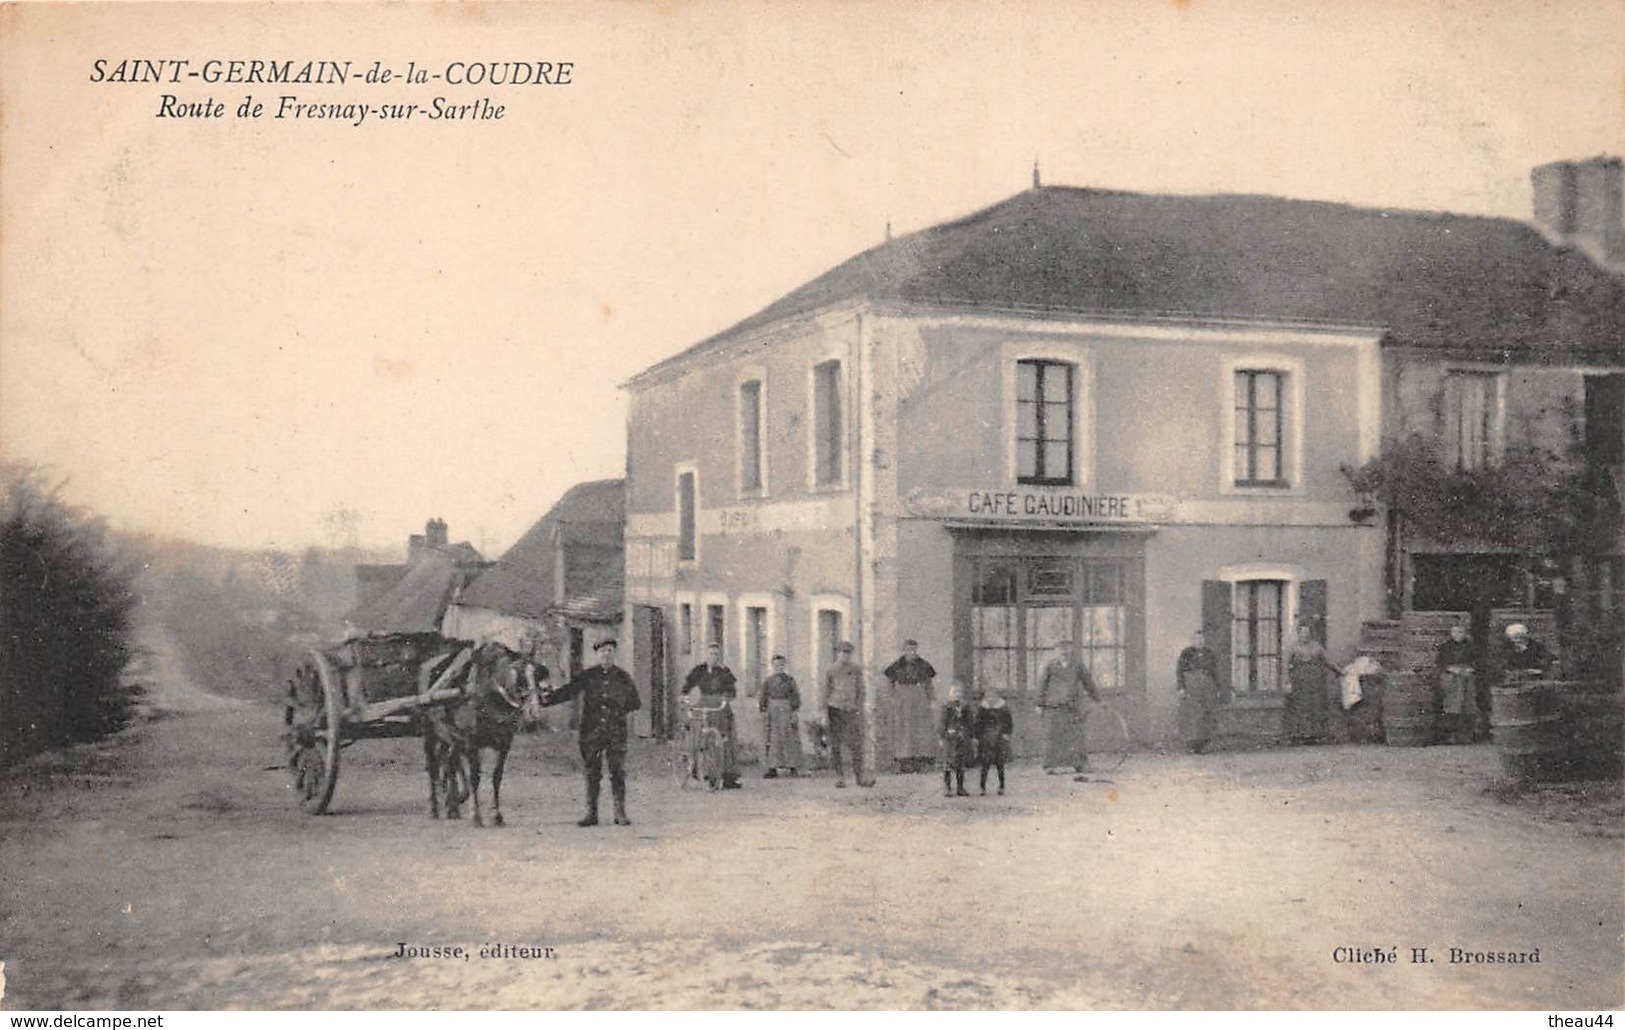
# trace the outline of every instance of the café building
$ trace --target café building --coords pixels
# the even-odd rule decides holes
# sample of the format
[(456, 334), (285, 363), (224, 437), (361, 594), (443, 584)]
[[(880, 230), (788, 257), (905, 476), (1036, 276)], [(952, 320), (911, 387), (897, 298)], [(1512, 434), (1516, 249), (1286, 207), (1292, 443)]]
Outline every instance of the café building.
[[(754, 696), (773, 653), (785, 653), (810, 710), (836, 641), (850, 639), (873, 684), (911, 637), (942, 678), (1005, 694), (1014, 708), (1018, 754), (1040, 749), (1035, 685), (1041, 668), (1068, 641), (1142, 740), (1175, 732), (1175, 659), (1197, 629), (1205, 629), (1232, 697), (1220, 728), (1273, 733), (1287, 686), (1284, 660), (1296, 620), (1306, 620), (1339, 661), (1352, 657), (1363, 621), (1383, 615), (1383, 531), (1362, 518), (1343, 472), (1377, 455), (1382, 430), (1381, 344), (1396, 314), (1426, 318), (1425, 304), (1387, 305), (1381, 294), (1395, 283), (1382, 242), (1384, 213), (1338, 205), (1258, 197), (1177, 197), (1037, 186), (967, 218), (894, 239), (857, 256), (734, 326), (632, 377), (629, 390), (625, 585), (632, 669), (647, 696), (645, 731), (669, 731), (681, 678), (714, 639), (741, 681), (741, 735), (748, 746), (760, 732)], [(885, 719), (870, 720), (881, 761), (888, 757)], [(1440, 290), (1447, 284), (1399, 279), (1401, 289)]]

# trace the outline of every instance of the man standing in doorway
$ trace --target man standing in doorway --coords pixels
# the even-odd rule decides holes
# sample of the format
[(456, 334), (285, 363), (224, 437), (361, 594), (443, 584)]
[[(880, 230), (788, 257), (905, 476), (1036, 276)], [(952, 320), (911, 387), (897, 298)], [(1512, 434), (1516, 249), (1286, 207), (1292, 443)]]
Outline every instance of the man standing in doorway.
[(890, 685), (892, 718), (891, 741), (899, 772), (910, 772), (931, 767), (935, 760), (936, 742), (933, 730), (933, 685), (936, 672), (933, 666), (919, 655), (917, 641), (909, 639), (903, 642), (904, 653), (884, 671)]
[(616, 640), (607, 639), (594, 646), (600, 665), (584, 671), (564, 687), (543, 694), (540, 701), (543, 707), (559, 704), (578, 696), (583, 698), (580, 715), (579, 746), (585, 771), (587, 811), (577, 826), (588, 827), (598, 825), (598, 806), (604, 763), (608, 764), (614, 802), (614, 824), (631, 825), (626, 810), (625, 760), (627, 748), (627, 715), (641, 707), (641, 701), (634, 682), (627, 672), (615, 665)]
[(1047, 664), (1040, 677), (1038, 706), (1044, 713), (1046, 736), (1043, 765), (1047, 772), (1054, 774), (1069, 768), (1081, 775), (1086, 771), (1088, 763), (1084, 743), (1084, 729), (1083, 694), (1098, 703), (1099, 697), (1089, 672), (1073, 655), (1072, 644), (1069, 640), (1058, 643), (1059, 655)]
[(850, 642), (842, 641), (836, 647), (836, 662), (826, 671), (823, 682), (823, 692), (828, 721), (829, 748), (837, 777), (836, 786), (843, 789), (846, 785), (842, 754), (844, 749), (851, 757), (855, 776), (860, 787), (873, 787), (875, 782), (864, 777), (861, 716), (864, 686), (862, 668), (851, 659), (854, 649)]
[(737, 695), (736, 679), (732, 671), (722, 664), (720, 644), (713, 640), (707, 646), (707, 660), (690, 671), (681, 692), (685, 697), (692, 691), (697, 690), (703, 706), (717, 711), (715, 725), (722, 737), (722, 787), (729, 789), (740, 789), (735, 732), (735, 722), (731, 702)]

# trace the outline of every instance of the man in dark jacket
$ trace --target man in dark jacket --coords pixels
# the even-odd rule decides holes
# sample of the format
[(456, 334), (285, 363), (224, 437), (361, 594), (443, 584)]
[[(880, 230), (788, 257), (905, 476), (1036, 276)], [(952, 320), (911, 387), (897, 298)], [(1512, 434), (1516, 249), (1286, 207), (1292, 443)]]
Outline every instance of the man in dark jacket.
[(635, 683), (627, 672), (615, 665), (616, 640), (608, 639), (594, 645), (600, 664), (584, 671), (567, 685), (542, 695), (541, 703), (544, 707), (562, 703), (579, 695), (583, 698), (579, 728), (579, 745), (585, 768), (587, 812), (577, 825), (587, 827), (598, 825), (598, 807), (604, 762), (608, 763), (615, 809), (614, 820), (615, 825), (631, 825), (626, 810), (625, 760), (627, 747), (626, 715), (642, 707)]
[(697, 691), (705, 708), (719, 709), (715, 724), (722, 737), (722, 788), (739, 789), (740, 785), (735, 734), (735, 721), (730, 702), (737, 697), (736, 677), (721, 661), (721, 645), (714, 641), (707, 645), (707, 661), (694, 667), (686, 677), (681, 693), (685, 697), (692, 691)]

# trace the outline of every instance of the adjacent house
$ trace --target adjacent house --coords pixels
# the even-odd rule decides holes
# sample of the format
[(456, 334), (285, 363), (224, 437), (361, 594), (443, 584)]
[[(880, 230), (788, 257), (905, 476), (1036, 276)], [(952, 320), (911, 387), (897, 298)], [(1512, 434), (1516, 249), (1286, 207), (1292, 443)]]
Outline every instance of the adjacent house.
[(624, 482), (620, 480), (602, 480), (575, 485), (499, 559), (462, 592), (444, 617), (444, 635), (461, 639), (498, 641), (518, 650), (534, 639), (542, 642), (545, 664), (567, 678), (591, 662), (590, 647), (599, 640), (614, 635), (622, 616), (621, 580), (623, 573)]
[[(1622, 165), (1617, 157), (1546, 165), (1533, 171), (1534, 225), (1495, 219), (1456, 220), (1447, 244), (1472, 258), (1454, 264), (1461, 276), (1456, 294), (1437, 299), (1413, 332), (1390, 330), (1384, 338), (1384, 470), (1389, 476), (1386, 569), (1391, 613), (1412, 610), (1469, 612), (1477, 640), (1493, 637), (1491, 612), (1499, 608), (1554, 611), (1573, 673), (1619, 679), (1619, 628), (1625, 579), (1620, 515), (1625, 466), (1625, 229), (1621, 229)], [(1414, 275), (1436, 275), (1440, 250), (1415, 247)]]
[(475, 548), (467, 542), (449, 543), (447, 523), (436, 517), (428, 521), (424, 534), (409, 537), (407, 563), (386, 565), (359, 563), (356, 567), (358, 605), (344, 617), (348, 637), (397, 633), (427, 634), (440, 632), (441, 621), (454, 597), (489, 565)]
[[(1019, 751), (1036, 748), (1035, 679), (1044, 662), (1070, 640), (1141, 737), (1165, 736), (1175, 723), (1174, 660), (1197, 628), (1220, 654), (1232, 727), (1271, 733), (1286, 689), (1282, 658), (1295, 622), (1306, 622), (1343, 659), (1357, 647), (1362, 623), (1388, 612), (1390, 535), (1345, 474), (1377, 458), (1383, 440), (1402, 431), (1386, 411), (1413, 411), (1420, 376), (1440, 377), (1561, 354), (1608, 374), (1619, 369), (1622, 284), (1587, 256), (1516, 221), (1253, 196), (1167, 196), (1036, 186), (971, 216), (893, 240), (849, 260), (752, 316), (631, 378), (627, 465), (626, 600), (636, 679), (649, 690), (649, 731), (671, 718), (676, 677), (713, 639), (751, 692), (773, 652), (786, 654), (810, 701), (836, 641), (850, 638), (873, 682), (910, 636), (944, 676), (1008, 693), (1016, 707)], [(1569, 371), (1565, 389), (1591, 373)]]

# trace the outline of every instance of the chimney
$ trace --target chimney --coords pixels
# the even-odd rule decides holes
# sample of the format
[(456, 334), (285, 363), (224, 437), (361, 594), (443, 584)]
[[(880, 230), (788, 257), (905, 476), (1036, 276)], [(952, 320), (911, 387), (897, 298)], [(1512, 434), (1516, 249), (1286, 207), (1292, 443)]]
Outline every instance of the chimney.
[(442, 548), (448, 545), (448, 527), (446, 522), (439, 518), (432, 518), (426, 525), (425, 533), (427, 545), (432, 548)]
[(1575, 247), (1605, 265), (1625, 263), (1625, 165), (1619, 157), (1601, 156), (1581, 161), (1559, 161), (1535, 168), (1531, 173), (1535, 222), (1540, 229), (1556, 241)]

